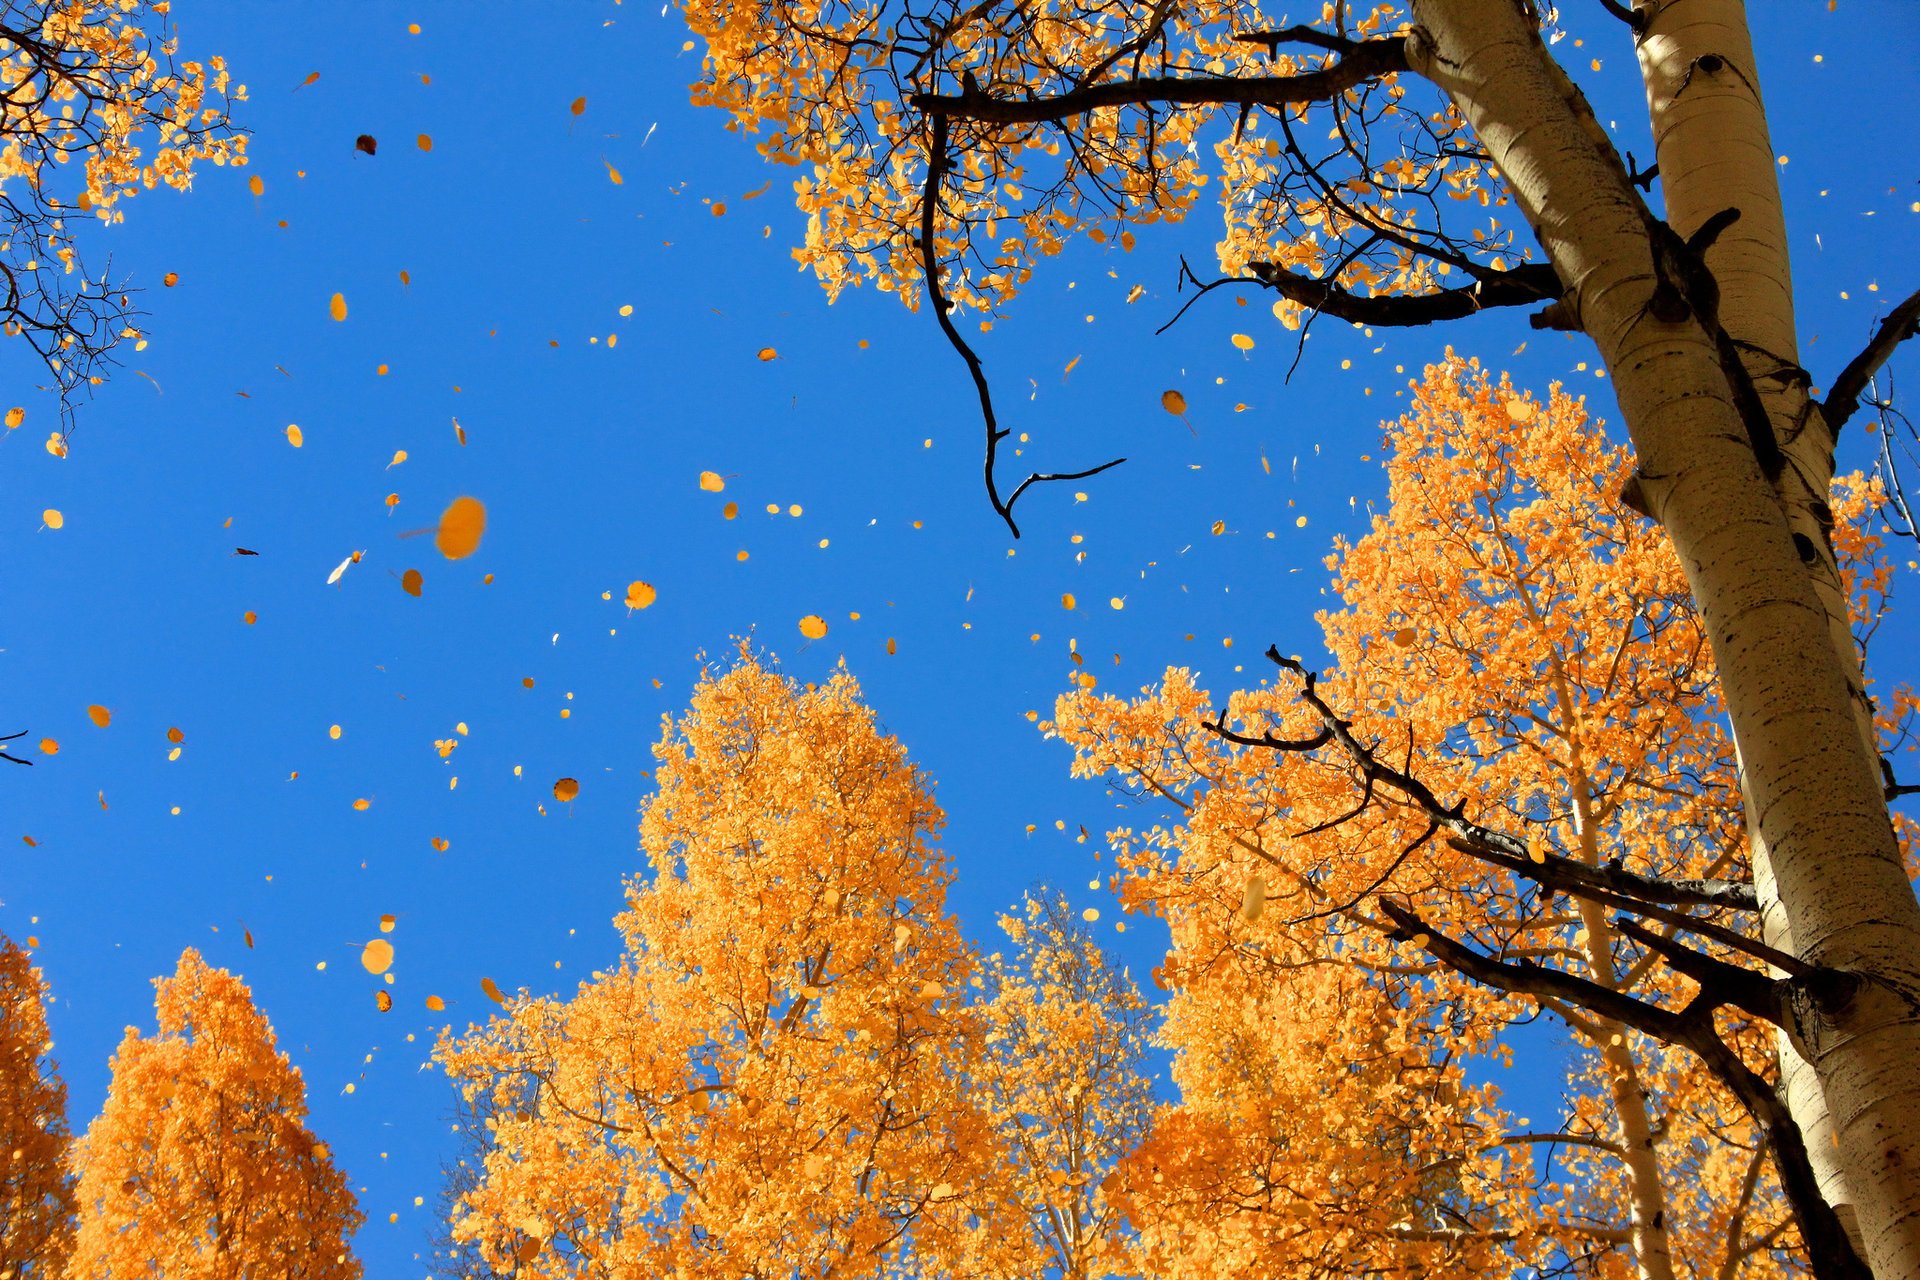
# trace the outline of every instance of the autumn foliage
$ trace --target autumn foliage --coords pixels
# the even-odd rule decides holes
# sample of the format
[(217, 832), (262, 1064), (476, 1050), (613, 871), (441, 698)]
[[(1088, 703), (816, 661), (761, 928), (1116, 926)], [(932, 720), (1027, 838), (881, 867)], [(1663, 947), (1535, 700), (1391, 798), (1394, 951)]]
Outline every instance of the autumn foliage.
[(878, 733), (850, 675), (807, 690), (748, 659), (701, 682), (689, 710), (656, 745), (659, 791), (646, 807), (641, 840), (650, 868), (629, 882), (622, 959), (566, 1001), (523, 995), (487, 1026), (442, 1040), (437, 1056), (490, 1126), (483, 1175), (457, 1208), (455, 1239), (477, 1241), (490, 1266), (517, 1261), (520, 1275), (888, 1274), (909, 1251), (963, 1259), (991, 1254), (1000, 1206), (989, 1125), (959, 1089), (971, 1037), (964, 997), (974, 964), (943, 901), (949, 872), (929, 843), (944, 818), (898, 743)]
[[(1498, 1034), (1531, 1003), (1473, 986), (1406, 943), (1373, 904), (1383, 894), (1491, 956), (1538, 962), (1658, 1004), (1684, 997), (1692, 984), (1631, 939), (1593, 901), (1553, 896), (1434, 837), (1430, 813), (1366, 779), (1338, 750), (1270, 749), (1260, 739), (1308, 745), (1322, 726), (1289, 679), (1230, 695), (1219, 718), (1246, 746), (1201, 727), (1217, 705), (1187, 670), (1130, 700), (1079, 691), (1062, 699), (1051, 731), (1076, 748), (1075, 770), (1169, 802), (1171, 824), (1119, 832), (1126, 901), (1169, 921), (1174, 947), (1158, 976), (1173, 989), (1165, 1032), (1183, 1095), (1127, 1169), (1135, 1220), (1175, 1274), (1259, 1274), (1277, 1256), (1296, 1256), (1306, 1275), (1407, 1264), (1482, 1274), (1554, 1256), (1591, 1259), (1605, 1274), (1742, 1275), (1791, 1266), (1796, 1246), (1753, 1123), (1690, 1055), (1559, 1002), (1543, 1002), (1572, 1034), (1564, 1116), (1523, 1130), (1460, 1074), (1470, 1059), (1502, 1056)], [(1390, 429), (1389, 512), (1329, 560), (1344, 607), (1320, 616), (1333, 660), (1318, 689), (1370, 742), (1478, 821), (1522, 834), (1532, 852), (1666, 879), (1746, 879), (1745, 833), (1731, 744), (1719, 717), (1707, 645), (1671, 547), (1616, 498), (1629, 464), (1577, 401), (1556, 388), (1542, 401), (1453, 358), (1416, 385), (1413, 409)], [(1771, 1027), (1734, 1016), (1723, 1029), (1754, 1071), (1770, 1071)], [(1837, 542), (1856, 562), (1872, 553), (1857, 487), (1843, 497)], [(1527, 1191), (1528, 1149), (1553, 1147), (1542, 1191)], [(1868, 611), (1885, 583), (1871, 564), (1853, 574)], [(1211, 1220), (1218, 1258), (1188, 1261)], [(1343, 1097), (1320, 1113), (1316, 1094)]]
[(173, 977), (156, 980), (157, 1035), (147, 1036), (130, 1027), (115, 1058), (108, 1099), (77, 1151), (79, 1215), (76, 1244), (67, 1274), (73, 1280), (143, 1277), (168, 1280), (237, 1280), (265, 1275), (300, 1280), (356, 1280), (362, 1272), (347, 1243), (363, 1217), (328, 1151), (307, 1128), (304, 1085), (242, 981), (186, 950)]
[(28, 953), (10, 939), (0, 935), (0, 1280), (45, 1280), (58, 1275), (71, 1242), (74, 1195), (67, 1164), (69, 1137), (65, 1112), (66, 1092), (48, 1056), (52, 1046), (44, 1011), (47, 994), (41, 973), (31, 965)]
[(119, 339), (136, 336), (124, 283), (104, 278), (104, 269), (83, 266), (75, 236), (88, 219), (120, 222), (125, 201), (143, 189), (190, 187), (196, 166), (244, 164), (246, 138), (229, 119), (230, 103), (245, 97), (244, 87), (232, 84), (223, 58), (181, 59), (165, 3), (146, 0), (29, 0), (0, 7), (0, 267), (7, 279), (0, 314), (5, 333), (29, 342), (69, 396), (99, 378), (100, 362)]

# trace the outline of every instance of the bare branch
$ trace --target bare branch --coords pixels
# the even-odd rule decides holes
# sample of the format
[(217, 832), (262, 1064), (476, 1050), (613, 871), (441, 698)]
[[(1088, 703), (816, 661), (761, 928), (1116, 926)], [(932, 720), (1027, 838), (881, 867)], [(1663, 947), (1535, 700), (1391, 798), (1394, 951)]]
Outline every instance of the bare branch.
[[(14, 756), (8, 753), (4, 747), (0, 747), (0, 760), (31, 767), (34, 762), (30, 760)], [(28, 731), (24, 729), (12, 734), (0, 736), (0, 743), (11, 742), (26, 736)]]
[(1920, 334), (1920, 291), (1916, 291), (1896, 306), (1883, 321), (1866, 347), (1847, 364), (1837, 376), (1821, 406), (1833, 437), (1837, 439), (1841, 428), (1859, 408), (1862, 394), (1869, 382), (1901, 343)]
[(1489, 273), (1473, 285), (1421, 295), (1360, 296), (1322, 279), (1299, 274), (1270, 263), (1252, 263), (1251, 268), (1258, 280), (1300, 305), (1353, 323), (1393, 327), (1411, 327), (1464, 318), (1493, 307), (1531, 305), (1560, 298), (1562, 286), (1553, 267), (1534, 263), (1507, 272)]
[(1091, 468), (1069, 473), (1029, 473), (1004, 501), (999, 494), (996, 474), (998, 446), (1011, 432), (998, 424), (982, 362), (961, 335), (949, 316), (952, 306), (941, 285), (934, 227), (940, 186), (949, 166), (947, 151), (948, 119), (936, 111), (931, 117), (931, 137), (928, 153), (928, 170), (922, 202), (919, 244), (928, 297), (941, 330), (966, 364), (977, 393), (985, 426), (984, 476), (990, 502), (1016, 539), (1022, 535), (1013, 515), (1013, 505), (1032, 484), (1086, 478), (1125, 462), (1124, 456)]

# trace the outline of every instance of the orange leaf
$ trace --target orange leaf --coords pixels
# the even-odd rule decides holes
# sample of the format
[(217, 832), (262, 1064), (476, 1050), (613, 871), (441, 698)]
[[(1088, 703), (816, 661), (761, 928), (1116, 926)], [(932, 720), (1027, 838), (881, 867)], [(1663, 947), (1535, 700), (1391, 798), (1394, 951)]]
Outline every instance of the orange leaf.
[(483, 503), (469, 496), (459, 496), (443, 512), (436, 532), (435, 545), (446, 559), (456, 560), (470, 556), (477, 549), (486, 528), (486, 510)]

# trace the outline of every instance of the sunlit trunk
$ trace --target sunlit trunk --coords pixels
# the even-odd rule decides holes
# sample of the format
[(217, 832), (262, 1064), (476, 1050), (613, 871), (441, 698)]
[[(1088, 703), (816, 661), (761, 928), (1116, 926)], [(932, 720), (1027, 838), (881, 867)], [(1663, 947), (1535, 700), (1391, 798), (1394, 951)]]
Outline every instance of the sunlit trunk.
[[(1740, 348), (1788, 461), (1774, 485), (1791, 529), (1820, 554), (1810, 567), (1834, 649), (1851, 685), (1858, 727), (1870, 748), (1876, 745), (1845, 596), (1821, 522), (1833, 471), (1833, 436), (1812, 404), (1809, 379), (1800, 371), (1785, 223), (1756, 64), (1741, 0), (1690, 0), (1683, 4), (1644, 5), (1645, 25), (1637, 41), (1660, 173), (1659, 189), (1667, 219), (1685, 236), (1723, 208), (1738, 208), (1742, 216), (1718, 238), (1706, 256), (1720, 290), (1720, 321)], [(1784, 1097), (1804, 1136), (1821, 1191), (1860, 1246), (1851, 1199), (1847, 1191), (1822, 1091), (1809, 1065), (1784, 1034), (1778, 1038)], [(1765, 942), (1790, 954), (1796, 949), (1786, 912), (1779, 899), (1764, 838), (1755, 829), (1751, 843)]]
[[(1613, 380), (1638, 458), (1641, 492), (1673, 541), (1708, 629), (1744, 770), (1744, 785), (1797, 954), (1810, 963), (1862, 979), (1847, 998), (1796, 999), (1792, 1021), (1833, 1116), (1833, 1132), (1870, 1266), (1882, 1278), (1920, 1276), (1920, 908), (1904, 875), (1873, 753), (1859, 731), (1850, 668), (1838, 655), (1828, 613), (1738, 411), (1709, 334), (1695, 318), (1664, 322), (1648, 312), (1657, 281), (1644, 209), (1604, 131), (1514, 0), (1416, 0), (1408, 55), (1415, 70), (1446, 90), (1490, 153), (1571, 295), (1574, 315), (1595, 342)], [(1722, 149), (1756, 144), (1749, 136), (1720, 138)]]

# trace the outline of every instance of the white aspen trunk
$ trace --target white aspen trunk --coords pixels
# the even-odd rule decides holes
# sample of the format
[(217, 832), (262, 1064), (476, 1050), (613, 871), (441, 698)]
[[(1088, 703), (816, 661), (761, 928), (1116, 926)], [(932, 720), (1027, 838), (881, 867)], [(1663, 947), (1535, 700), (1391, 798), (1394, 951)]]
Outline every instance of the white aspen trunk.
[[(1785, 222), (1758, 74), (1742, 0), (1643, 0), (1638, 9), (1644, 25), (1635, 41), (1645, 82), (1667, 221), (1684, 237), (1724, 207), (1739, 208), (1742, 217), (1718, 238), (1706, 257), (1721, 291), (1721, 325), (1737, 340), (1789, 464), (1774, 485), (1789, 527), (1819, 554), (1809, 568), (1827, 618), (1830, 640), (1849, 680), (1859, 729), (1870, 750), (1878, 748), (1844, 591), (1820, 520), (1833, 474), (1833, 436), (1811, 399), (1810, 380), (1800, 372)], [(1803, 1134), (1821, 1191), (1860, 1248), (1857, 1223), (1836, 1150), (1826, 1104), (1811, 1067), (1784, 1034), (1778, 1038), (1781, 1081), (1788, 1106)], [(1754, 878), (1762, 909), (1762, 939), (1775, 948), (1795, 954), (1791, 928), (1776, 889), (1764, 838), (1749, 821)]]
[(1873, 754), (1859, 733), (1848, 671), (1836, 655), (1827, 612), (1754, 451), (1709, 337), (1697, 322), (1663, 323), (1647, 311), (1657, 282), (1644, 210), (1606, 134), (1545, 47), (1531, 18), (1515, 0), (1416, 0), (1407, 54), (1414, 69), (1449, 94), (1498, 167), (1565, 286), (1575, 315), (1608, 366), (1638, 458), (1641, 489), (1673, 540), (1708, 629), (1745, 772), (1746, 791), (1799, 956), (1810, 963), (1860, 979), (1849, 995), (1795, 1000), (1794, 1029), (1822, 1087), (1869, 1263), (1879, 1279), (1920, 1278), (1920, 907), (1902, 868)]

